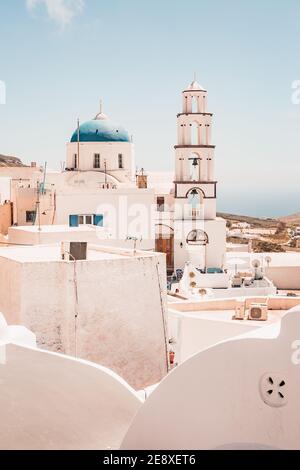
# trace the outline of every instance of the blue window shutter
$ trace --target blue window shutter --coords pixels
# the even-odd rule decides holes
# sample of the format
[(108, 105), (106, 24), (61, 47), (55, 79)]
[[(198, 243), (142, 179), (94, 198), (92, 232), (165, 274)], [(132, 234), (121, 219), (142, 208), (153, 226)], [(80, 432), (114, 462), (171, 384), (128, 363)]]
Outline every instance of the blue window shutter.
[(94, 225), (96, 226), (103, 227), (103, 215), (94, 215)]
[(78, 227), (79, 225), (79, 219), (78, 215), (70, 215), (69, 218), (69, 226), (72, 227)]

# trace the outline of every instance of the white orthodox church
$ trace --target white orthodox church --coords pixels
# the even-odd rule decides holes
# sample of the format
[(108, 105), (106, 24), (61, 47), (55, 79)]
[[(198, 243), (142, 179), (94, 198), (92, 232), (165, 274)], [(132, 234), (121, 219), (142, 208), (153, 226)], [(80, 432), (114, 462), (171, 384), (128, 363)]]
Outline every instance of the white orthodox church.
[(173, 186), (170, 195), (164, 194), (159, 195), (160, 206), (164, 206), (165, 201), (170, 211), (170, 225), (165, 224), (166, 217), (161, 215), (159, 235), (156, 244), (157, 250), (164, 246), (164, 251), (169, 252), (168, 259), (168, 267), (172, 270), (173, 265), (176, 269), (184, 267), (185, 262), (190, 261), (203, 271), (218, 272), (222, 270), (225, 262), (226, 242), (226, 222), (222, 219), (216, 217), (217, 187), (214, 172), (215, 159), (214, 154), (215, 147), (212, 143), (212, 114), (207, 109), (207, 92), (195, 80), (183, 93), (182, 112), (177, 115), (178, 143), (175, 147), (175, 173)]
[(170, 273), (183, 268), (186, 262), (190, 261), (203, 272), (219, 272), (223, 269), (226, 246), (226, 229), (225, 220), (216, 218), (217, 184), (214, 173), (214, 146), (212, 142), (212, 115), (207, 109), (207, 92), (194, 80), (183, 93), (182, 112), (177, 116), (178, 128), (178, 142), (175, 148), (175, 174), (173, 180), (163, 187), (158, 181), (165, 175), (157, 172), (158, 178), (142, 173), (137, 175), (135, 169), (134, 143), (125, 129), (108, 118), (102, 111), (91, 120), (78, 125), (67, 145), (66, 165), (63, 171), (57, 172), (50, 171), (36, 172), (30, 182), (19, 181), (14, 197), (14, 223), (18, 225), (63, 225), (75, 229), (81, 226), (92, 226), (102, 229), (102, 241), (106, 234), (111, 245), (126, 246), (126, 238), (136, 238), (140, 249), (161, 251), (167, 253), (167, 268)]

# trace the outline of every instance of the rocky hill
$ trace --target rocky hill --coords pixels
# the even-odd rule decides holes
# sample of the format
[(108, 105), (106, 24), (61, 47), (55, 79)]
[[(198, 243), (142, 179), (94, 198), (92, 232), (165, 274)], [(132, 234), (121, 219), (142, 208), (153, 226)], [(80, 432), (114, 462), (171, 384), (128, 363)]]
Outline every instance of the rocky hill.
[(283, 217), (282, 218), (281, 216), (279, 220), (286, 223), (295, 225), (296, 224), (300, 225), (300, 212), (298, 212), (298, 213)]
[(19, 158), (11, 156), (7, 156), (3, 155), (0, 154), (0, 167), (23, 167), (25, 166)]
[(300, 225), (300, 212), (291, 215), (275, 218), (274, 219), (270, 218), (260, 218), (245, 216), (226, 213), (218, 213), (217, 215), (222, 218), (233, 223), (240, 222), (245, 222), (249, 224), (253, 227), (262, 228), (272, 228), (277, 227), (280, 223), (284, 223), (289, 226), (294, 225)]
[(240, 222), (247, 223), (253, 227), (264, 228), (275, 228), (279, 224), (279, 220), (274, 219), (270, 218), (262, 218), (246, 216), (226, 213), (218, 213), (216, 216), (221, 217), (230, 222), (235, 223)]

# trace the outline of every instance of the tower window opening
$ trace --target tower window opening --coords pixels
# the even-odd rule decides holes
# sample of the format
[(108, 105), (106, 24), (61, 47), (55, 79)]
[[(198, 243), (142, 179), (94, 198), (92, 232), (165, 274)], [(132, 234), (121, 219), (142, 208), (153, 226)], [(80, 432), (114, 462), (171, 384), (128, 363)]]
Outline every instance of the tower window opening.
[(198, 188), (193, 188), (195, 189), (190, 190), (188, 194), (187, 195), (189, 207), (189, 212), (190, 216), (194, 219), (200, 218), (202, 214), (203, 216), (203, 199), (204, 195), (202, 191)]
[(191, 125), (190, 123), (191, 140), (191, 145), (199, 145), (198, 132), (198, 127), (197, 123), (192, 123)]
[(191, 109), (192, 113), (197, 113), (198, 109), (197, 104), (197, 98), (196, 96), (192, 96), (191, 99)]
[(189, 166), (190, 180), (193, 181), (200, 181), (200, 165), (201, 159), (198, 154), (192, 154), (189, 159)]

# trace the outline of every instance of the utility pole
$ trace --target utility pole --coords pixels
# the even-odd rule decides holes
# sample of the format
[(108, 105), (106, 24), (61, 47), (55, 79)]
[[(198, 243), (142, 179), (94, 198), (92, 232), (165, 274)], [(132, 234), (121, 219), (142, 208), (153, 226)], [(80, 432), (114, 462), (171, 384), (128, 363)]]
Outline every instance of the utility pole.
[(45, 162), (44, 171), (43, 185), (42, 190), (42, 194), (45, 194), (45, 186), (46, 182), (47, 166), (47, 162)]
[(105, 185), (107, 185), (107, 162), (105, 158), (104, 162), (105, 174)]
[(38, 231), (41, 232), (41, 217), (40, 210), (40, 184), (41, 183), (37, 182), (37, 196), (36, 207), (38, 222)]
[(77, 171), (79, 172), (80, 155), (80, 121), (78, 118), (77, 123)]

